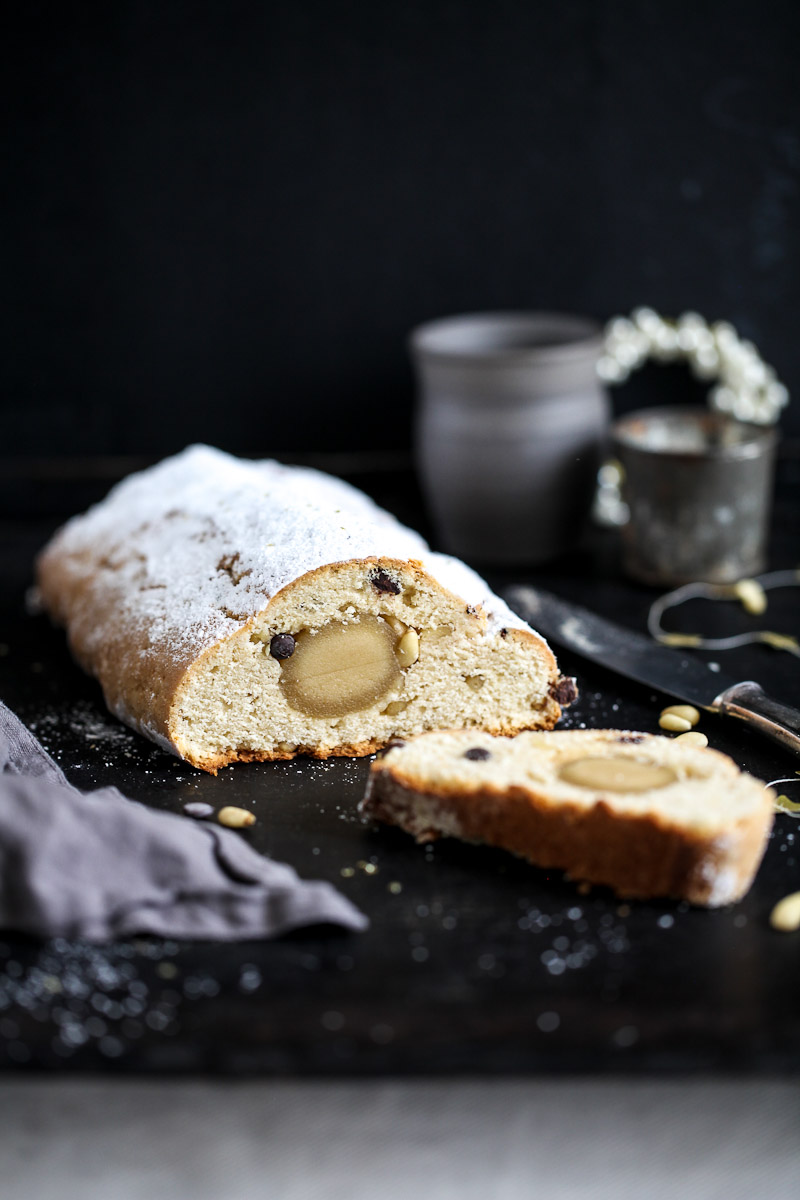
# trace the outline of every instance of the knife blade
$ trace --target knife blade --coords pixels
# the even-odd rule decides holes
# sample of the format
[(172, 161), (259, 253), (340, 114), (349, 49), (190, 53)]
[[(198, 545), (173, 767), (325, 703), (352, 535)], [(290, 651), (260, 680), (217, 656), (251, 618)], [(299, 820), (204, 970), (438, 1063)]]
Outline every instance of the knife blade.
[(510, 606), (545, 637), (604, 667), (691, 704), (722, 715), (735, 717), (800, 755), (800, 710), (771, 699), (755, 681), (736, 681), (712, 670), (701, 660), (660, 645), (649, 637), (622, 627), (584, 608), (561, 599), (541, 589), (517, 584), (504, 592)]

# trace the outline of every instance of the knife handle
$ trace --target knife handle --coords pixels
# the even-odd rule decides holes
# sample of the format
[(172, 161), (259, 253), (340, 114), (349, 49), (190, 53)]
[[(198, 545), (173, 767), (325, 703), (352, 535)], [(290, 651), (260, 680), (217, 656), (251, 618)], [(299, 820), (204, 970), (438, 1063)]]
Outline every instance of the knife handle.
[(715, 699), (712, 708), (724, 715), (737, 716), (762, 733), (786, 746), (797, 754), (800, 754), (800, 711), (770, 698), (756, 682), (743, 681), (728, 688)]

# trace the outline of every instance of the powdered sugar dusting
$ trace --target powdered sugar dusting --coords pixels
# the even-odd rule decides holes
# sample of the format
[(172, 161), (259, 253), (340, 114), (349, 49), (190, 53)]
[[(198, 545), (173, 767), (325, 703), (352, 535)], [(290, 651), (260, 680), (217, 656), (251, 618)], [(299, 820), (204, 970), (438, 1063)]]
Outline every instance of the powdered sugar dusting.
[[(146, 632), (146, 650), (185, 664), (256, 615), (279, 590), (305, 573), (330, 563), (374, 556), (421, 559), (426, 569), (469, 604), (482, 604), (489, 614), (491, 633), (503, 625), (528, 629), (474, 572), (456, 560), (430, 552), (426, 542), (352, 486), (313, 469), (285, 466), (272, 461), (246, 462), (206, 446), (193, 446), (176, 456), (121, 482), (102, 503), (70, 521), (50, 545), (77, 578), (92, 577), (92, 593), (113, 604), (115, 622)], [(108, 634), (101, 624), (81, 631), (89, 657), (100, 650)]]
[(38, 718), (30, 722), (30, 728), (42, 737), (53, 731), (57, 732), (65, 727), (89, 744), (117, 750), (127, 748), (135, 744), (133, 734), (124, 726), (108, 720), (89, 702), (76, 702), (66, 714), (53, 711), (45, 712)]
[(741, 881), (736, 870), (730, 867), (718, 868), (716, 863), (705, 863), (700, 873), (704, 880), (711, 885), (706, 903), (710, 907), (719, 907), (730, 903), (739, 898), (741, 891)]
[(456, 594), (462, 597), (470, 604), (483, 607), (487, 615), (488, 623), (487, 629), (490, 634), (496, 633), (502, 628), (512, 628), (530, 631), (530, 627), (510, 609), (502, 599), (492, 592), (487, 583), (475, 572), (462, 561), (439, 553), (429, 552), (425, 563), (426, 567), (443, 585)]

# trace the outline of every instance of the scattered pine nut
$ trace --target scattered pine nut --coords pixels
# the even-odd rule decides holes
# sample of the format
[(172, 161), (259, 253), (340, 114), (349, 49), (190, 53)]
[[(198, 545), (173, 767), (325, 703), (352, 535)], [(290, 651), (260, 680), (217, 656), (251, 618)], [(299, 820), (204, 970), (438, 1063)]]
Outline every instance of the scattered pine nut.
[(763, 587), (756, 579), (742, 579), (734, 585), (734, 593), (748, 613), (755, 615), (763, 614), (767, 607), (767, 597)]
[(700, 713), (694, 706), (678, 704), (669, 706), (662, 710), (662, 715), (672, 714), (688, 721), (691, 726), (696, 726), (700, 719)]
[(800, 892), (796, 892), (786, 896), (775, 905), (770, 916), (770, 923), (772, 928), (784, 932), (791, 932), (800, 929)]
[(250, 826), (254, 824), (256, 819), (253, 813), (238, 807), (232, 806), (225, 806), (218, 813), (217, 818), (220, 824), (232, 828), (242, 828)]
[(691, 731), (691, 723), (687, 720), (673, 713), (667, 712), (661, 715), (658, 722), (660, 727), (669, 732), (682, 733)]
[(698, 731), (693, 730), (682, 733), (674, 739), (677, 742), (683, 742), (689, 745), (704, 747), (708, 746), (708, 737), (703, 733)]
[(356, 863), (356, 867), (360, 870), (369, 875), (375, 875), (378, 871), (378, 867), (375, 863), (364, 860), (360, 860)]

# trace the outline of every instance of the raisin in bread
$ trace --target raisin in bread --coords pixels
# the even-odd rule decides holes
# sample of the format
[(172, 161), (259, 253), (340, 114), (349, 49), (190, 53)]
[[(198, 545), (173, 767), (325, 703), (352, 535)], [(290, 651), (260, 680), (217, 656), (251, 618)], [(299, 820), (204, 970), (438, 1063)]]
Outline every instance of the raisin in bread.
[(369, 754), (393, 738), (458, 724), (509, 735), (523, 728), (551, 728), (575, 693), (573, 682), (560, 677), (551, 649), (462, 562), (429, 551), (425, 542), (353, 487), (314, 470), (237, 459), (206, 447), (194, 447), (120, 483), (103, 502), (68, 523), (44, 550), (38, 561), (38, 583), (44, 606), (67, 630), (72, 650), (84, 668), (99, 679), (109, 706), (122, 720), (195, 765), (211, 771), (235, 760)]
[(507, 849), (541, 867), (564, 869), (574, 879), (609, 886), (623, 897), (673, 897), (712, 907), (733, 902), (746, 894), (761, 860), (773, 817), (773, 794), (759, 781), (739, 771), (733, 761), (718, 752), (658, 736), (612, 730), (521, 733), (508, 739), (466, 730), (430, 733), (389, 749), (372, 766), (361, 812), (405, 829), (421, 842), (447, 835)]

